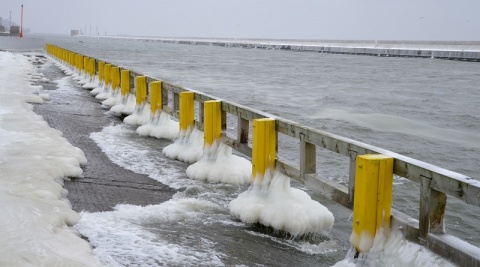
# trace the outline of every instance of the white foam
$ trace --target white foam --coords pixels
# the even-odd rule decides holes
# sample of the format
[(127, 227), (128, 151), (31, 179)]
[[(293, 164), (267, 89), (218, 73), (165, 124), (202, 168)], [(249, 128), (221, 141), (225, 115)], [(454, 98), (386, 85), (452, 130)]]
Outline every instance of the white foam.
[(197, 161), (202, 157), (203, 153), (203, 132), (199, 130), (194, 127), (190, 127), (186, 132), (180, 132), (180, 137), (172, 144), (164, 148), (163, 151), (164, 155), (172, 159), (177, 159), (189, 163), (193, 163)]
[(310, 255), (324, 255), (331, 254), (337, 252), (339, 246), (335, 241), (329, 240), (324, 241), (317, 243), (311, 243), (306, 241), (281, 238), (276, 237), (269, 235), (256, 232), (252, 231), (247, 231), (249, 234), (263, 238), (268, 239), (285, 246), (288, 246)]
[[(103, 264), (111, 266), (157, 266), (161, 265), (168, 266), (225, 266), (219, 258), (225, 255), (215, 250), (216, 244), (210, 237), (195, 235), (189, 233), (183, 233), (182, 228), (184, 224), (197, 223), (205, 220), (223, 211), (220, 207), (208, 201), (186, 198), (182, 199), (173, 199), (158, 205), (151, 205), (144, 207), (129, 205), (117, 205), (114, 211), (95, 213), (82, 213), (82, 218), (76, 226), (80, 233), (88, 238), (95, 248), (94, 253)], [(155, 231), (150, 231), (152, 225), (164, 225), (167, 227), (156, 227)], [(196, 249), (191, 249), (192, 243)], [(175, 233), (173, 237), (171, 232)]]
[(242, 184), (250, 182), (252, 166), (250, 162), (244, 158), (232, 155), (232, 148), (216, 140), (211, 146), (205, 147), (201, 159), (188, 167), (186, 171), (188, 178), (216, 183)]
[(161, 111), (157, 111), (154, 115), (151, 115), (151, 119), (148, 123), (141, 126), (136, 130), (139, 135), (144, 136), (149, 136), (159, 138), (170, 139), (174, 139), (179, 137), (179, 123), (171, 119), (167, 113)]
[(32, 111), (32, 105), (25, 103), (25, 99), (30, 99), (32, 92), (30, 85), (25, 79), (27, 73), (34, 68), (25, 57), (19, 54), (0, 52), (0, 204), (0, 213), (3, 217), (0, 221), (0, 266), (98, 266), (97, 262), (88, 243), (79, 237), (78, 233), (70, 227), (79, 220), (79, 215), (73, 211), (66, 197), (67, 191), (62, 188), (63, 178), (67, 176), (79, 177), (83, 173), (79, 165), (87, 163), (82, 151), (72, 146), (58, 130), (50, 128), (43, 118)]
[(135, 133), (127, 125), (119, 124), (120, 125), (104, 127), (101, 132), (91, 133), (91, 137), (108, 157), (111, 161), (120, 166), (133, 172), (146, 175), (156, 180), (173, 188), (180, 188), (193, 183), (193, 181), (185, 178), (184, 169), (171, 164), (171, 160), (165, 158), (160, 150), (152, 150), (150, 146), (141, 143), (141, 138), (131, 138)]
[(309, 195), (302, 190), (290, 187), (290, 178), (276, 171), (272, 174), (268, 170), (263, 177), (257, 176), (248, 190), (242, 193), (235, 199), (231, 201), (229, 205), (230, 213), (235, 217), (248, 224), (260, 223), (266, 226), (270, 226), (278, 230), (282, 230), (295, 236), (308, 233), (317, 233), (329, 229), (333, 226), (334, 220), (333, 214), (325, 207), (316, 201), (312, 200)]

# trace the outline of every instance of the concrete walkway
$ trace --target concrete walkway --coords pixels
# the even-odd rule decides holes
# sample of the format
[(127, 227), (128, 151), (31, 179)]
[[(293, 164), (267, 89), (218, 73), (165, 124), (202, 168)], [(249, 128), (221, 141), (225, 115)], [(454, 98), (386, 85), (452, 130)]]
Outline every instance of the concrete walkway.
[(71, 90), (57, 89), (57, 84), (53, 82), (66, 76), (53, 64), (49, 64), (39, 69), (51, 83), (40, 83), (52, 99), (40, 105), (35, 105), (34, 109), (36, 113), (44, 117), (51, 127), (60, 130), (71, 144), (81, 149), (86, 155), (88, 162), (84, 169), (84, 178), (73, 179), (66, 181), (64, 187), (69, 191), (68, 198), (72, 204), (74, 210), (78, 212), (83, 210), (91, 212), (112, 210), (115, 205), (120, 204), (146, 205), (159, 203), (169, 200), (176, 191), (146, 176), (129, 171), (111, 162), (96, 144), (89, 136), (91, 132), (99, 132), (106, 126), (123, 122), (117, 117), (106, 115), (98, 100), (91, 96), (88, 90), (76, 87)]

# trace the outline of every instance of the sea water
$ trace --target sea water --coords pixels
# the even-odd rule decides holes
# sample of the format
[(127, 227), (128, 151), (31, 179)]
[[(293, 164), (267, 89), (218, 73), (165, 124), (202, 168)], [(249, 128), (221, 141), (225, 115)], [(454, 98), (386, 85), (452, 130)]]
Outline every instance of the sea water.
[[(480, 107), (480, 97), (477, 93), (480, 80), (480, 63), (449, 61), (435, 59), (393, 58), (250, 49), (170, 44), (129, 40), (119, 40), (96, 38), (52, 38), (51, 42), (64, 48), (116, 64), (167, 81), (191, 88), (305, 124), (316, 128), (364, 142), (476, 178), (480, 167), (480, 116), (476, 107)], [(480, 246), (475, 216), (480, 210), (465, 206), (449, 198), (446, 218), (447, 232)], [(394, 182), (394, 207), (417, 219), (418, 213), (419, 188), (416, 184), (397, 177)], [(317, 161), (318, 174), (344, 184), (348, 181), (348, 161), (332, 153), (319, 151)], [(333, 249), (337, 251), (336, 258), (347, 249), (348, 244), (341, 243), (349, 228), (348, 215), (337, 216), (333, 210), (339, 230), (333, 234), (338, 237), (322, 237), (334, 242)], [(298, 142), (279, 135), (279, 152), (283, 157), (298, 162)], [(224, 205), (230, 197), (218, 200), (216, 195), (216, 200)]]

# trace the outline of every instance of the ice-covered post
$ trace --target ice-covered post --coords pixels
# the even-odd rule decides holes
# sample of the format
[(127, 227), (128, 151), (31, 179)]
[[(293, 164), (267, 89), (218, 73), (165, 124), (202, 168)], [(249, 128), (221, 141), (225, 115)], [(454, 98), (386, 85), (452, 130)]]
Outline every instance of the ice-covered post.
[(90, 73), (90, 67), (89, 62), (90, 64), (90, 58), (85, 56), (84, 58), (83, 65), (83, 69), (85, 74)]
[(110, 64), (105, 64), (104, 74), (105, 80), (105, 86), (109, 86), (107, 85), (111, 84), (111, 71), (112, 65)]
[(70, 52), (69, 64), (73, 67), (75, 66), (76, 54), (72, 52)]
[(204, 101), (204, 147), (210, 146), (217, 140), (221, 137), (222, 131), (222, 127), (221, 101), (217, 100), (212, 100), (208, 101)]
[(393, 166), (394, 158), (376, 153), (375, 155), (358, 155), (356, 160), (355, 191), (353, 221), (353, 231), (350, 238), (351, 244), (355, 247), (358, 252), (368, 252), (372, 246), (374, 238), (378, 234), (388, 234), (390, 229), (390, 221), (392, 197), (393, 177)]
[(90, 64), (89, 73), (91, 78), (93, 78), (94, 74), (95, 76), (96, 70), (95, 60), (94, 58), (90, 58)]
[(105, 62), (101, 61), (100, 61), (98, 65), (99, 77), (99, 81), (102, 82), (105, 80), (104, 74), (105, 66)]
[(146, 76), (137, 76), (135, 79), (136, 99), (136, 104), (138, 107), (144, 104), (146, 100)]
[(119, 71), (119, 67), (113, 67), (112, 66), (111, 71), (112, 87), (111, 87), (114, 92), (116, 91), (120, 84), (120, 78)]
[(78, 54), (78, 71), (80, 76), (84, 67), (83, 64), (84, 66), (84, 61), (83, 57), (84, 59), (83, 55)]
[(130, 92), (130, 71), (128, 70), (122, 70), (121, 73), (121, 94), (123, 97), (127, 96)]
[(252, 154), (252, 175), (254, 180), (258, 174), (262, 178), (268, 169), (273, 170), (275, 166), (277, 139), (275, 127), (275, 120), (270, 118), (265, 118), (261, 119), (257, 119), (253, 120), (253, 125), (252, 129), (253, 133)]
[(155, 114), (156, 112), (161, 110), (163, 109), (163, 105), (162, 100), (163, 100), (162, 95), (162, 82), (160, 81), (154, 81), (150, 83), (150, 96), (151, 114)]
[(74, 62), (76, 70), (78, 71), (79, 69), (79, 56), (80, 56), (79, 54), (75, 54), (75, 62)]
[(181, 92), (179, 95), (179, 100), (180, 108), (179, 106), (180, 113), (179, 118), (180, 116), (179, 122), (180, 120), (179, 128), (180, 126), (180, 133), (185, 132), (189, 129), (188, 128), (194, 125), (194, 92)]

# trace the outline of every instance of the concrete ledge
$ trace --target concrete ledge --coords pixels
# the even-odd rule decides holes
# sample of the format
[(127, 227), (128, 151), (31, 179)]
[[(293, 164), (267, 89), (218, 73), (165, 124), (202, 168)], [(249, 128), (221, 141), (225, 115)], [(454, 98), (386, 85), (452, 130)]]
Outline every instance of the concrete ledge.
[(32, 51), (44, 51), (46, 43), (43, 38), (27, 37), (22, 38), (10, 36), (0, 36), (0, 50), (7, 51), (19, 52)]

